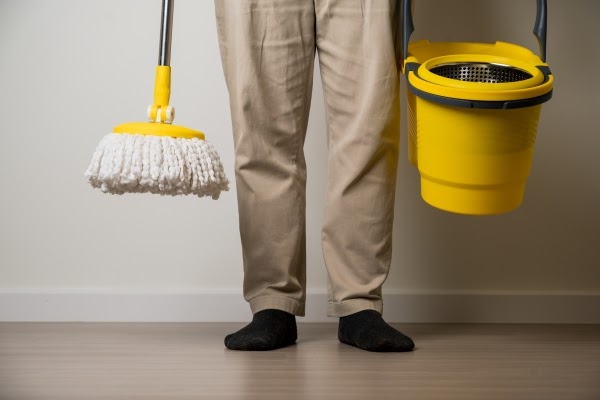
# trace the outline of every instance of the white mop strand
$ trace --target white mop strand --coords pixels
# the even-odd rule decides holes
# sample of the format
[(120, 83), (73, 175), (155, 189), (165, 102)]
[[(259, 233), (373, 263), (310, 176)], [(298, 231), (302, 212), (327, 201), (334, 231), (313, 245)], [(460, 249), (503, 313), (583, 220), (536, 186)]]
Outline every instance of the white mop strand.
[(219, 155), (209, 142), (195, 138), (189, 139), (133, 134), (119, 134), (111, 133), (102, 138), (84, 175), (94, 188), (100, 188), (103, 192), (113, 194), (136, 193), (151, 193), (163, 195), (185, 195), (210, 196), (214, 199), (218, 199), (221, 191), (227, 191), (229, 182), (225, 174)]

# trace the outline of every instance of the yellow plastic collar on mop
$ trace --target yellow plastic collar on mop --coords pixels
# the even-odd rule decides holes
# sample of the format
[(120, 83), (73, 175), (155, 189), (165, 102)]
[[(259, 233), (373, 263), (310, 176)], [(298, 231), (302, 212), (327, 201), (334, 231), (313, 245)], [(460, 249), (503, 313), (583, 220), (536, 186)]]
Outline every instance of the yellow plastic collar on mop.
[(173, 108), (169, 107), (171, 70), (170, 66), (159, 65), (156, 70), (156, 74), (154, 94), (154, 104), (149, 107), (148, 116), (151, 122), (134, 122), (126, 123), (116, 126), (113, 130), (114, 133), (130, 134), (139, 134), (157, 136), (164, 136), (189, 139), (196, 138), (201, 140), (205, 140), (204, 133), (186, 127), (174, 125), (165, 121), (172, 120), (173, 116), (169, 117), (168, 112), (174, 113)]

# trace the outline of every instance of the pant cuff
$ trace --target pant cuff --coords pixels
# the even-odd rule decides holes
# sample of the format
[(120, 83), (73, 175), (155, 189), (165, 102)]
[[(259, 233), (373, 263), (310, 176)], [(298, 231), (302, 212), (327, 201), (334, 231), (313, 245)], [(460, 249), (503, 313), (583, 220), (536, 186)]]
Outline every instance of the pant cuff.
[(375, 300), (371, 299), (356, 298), (347, 300), (337, 303), (329, 302), (327, 309), (327, 317), (340, 317), (349, 315), (366, 309), (370, 309), (378, 311), (381, 314), (383, 314), (383, 300), (379, 299)]
[(264, 309), (277, 309), (285, 311), (297, 316), (305, 316), (305, 304), (292, 299), (280, 296), (267, 295), (255, 298), (249, 301), (250, 307), (253, 314)]

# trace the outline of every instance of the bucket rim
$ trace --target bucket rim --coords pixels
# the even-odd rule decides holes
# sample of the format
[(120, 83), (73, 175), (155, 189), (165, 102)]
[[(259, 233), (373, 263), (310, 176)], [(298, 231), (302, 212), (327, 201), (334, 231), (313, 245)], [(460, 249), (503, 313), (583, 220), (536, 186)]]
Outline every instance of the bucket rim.
[[(523, 89), (534, 87), (540, 85), (545, 81), (545, 77), (542, 71), (535, 65), (513, 58), (492, 55), (478, 54), (457, 54), (432, 58), (422, 63), (418, 71), (418, 75), (422, 79), (438, 85), (462, 89), (489, 92), (505, 91)], [(465, 63), (488, 64), (500, 65), (520, 70), (525, 72), (531, 76), (530, 78), (513, 82), (491, 83), (475, 82), (471, 82), (454, 79), (441, 76), (431, 71), (434, 68), (445, 65), (456, 64), (467, 64)]]
[(523, 89), (492, 91), (485, 91), (443, 86), (421, 79), (418, 73), (421, 64), (415, 63), (406, 63), (406, 71), (407, 87), (414, 94), (425, 99), (447, 105), (470, 108), (502, 109), (527, 107), (547, 102), (552, 96), (554, 78), (550, 70), (545, 66), (537, 66), (543, 73), (545, 80), (541, 85)]

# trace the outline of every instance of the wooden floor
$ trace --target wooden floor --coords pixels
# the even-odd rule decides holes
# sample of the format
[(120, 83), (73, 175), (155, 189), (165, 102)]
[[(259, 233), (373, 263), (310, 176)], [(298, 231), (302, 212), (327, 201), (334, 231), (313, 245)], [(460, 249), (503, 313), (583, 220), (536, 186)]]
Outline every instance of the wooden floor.
[(415, 351), (407, 353), (371, 353), (338, 342), (336, 323), (298, 323), (298, 343), (287, 348), (263, 352), (232, 351), (224, 347), (224, 335), (243, 327), (246, 323), (76, 323), (0, 322), (0, 400), (88, 400), (153, 399), (157, 400), (204, 399), (290, 400), (297, 399), (361, 399), (374, 400), (393, 399), (426, 400), (557, 399), (600, 399), (600, 325), (444, 324), (391, 324), (415, 340)]

